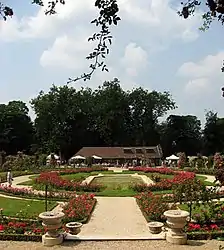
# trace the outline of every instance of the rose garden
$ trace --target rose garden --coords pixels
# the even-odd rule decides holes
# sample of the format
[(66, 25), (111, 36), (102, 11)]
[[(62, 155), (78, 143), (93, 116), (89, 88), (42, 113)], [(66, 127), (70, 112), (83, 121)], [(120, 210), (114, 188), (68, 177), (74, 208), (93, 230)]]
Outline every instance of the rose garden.
[[(144, 217), (145, 224), (148, 228), (148, 232), (144, 232), (144, 238), (147, 234), (149, 239), (157, 239), (166, 240), (174, 244), (187, 244), (187, 240), (223, 239), (224, 233), (224, 205), (223, 200), (224, 192), (220, 186), (223, 182), (223, 161), (216, 155), (213, 166), (209, 168), (201, 167), (192, 168), (181, 166), (175, 168), (159, 167), (131, 167), (123, 169), (108, 168), (97, 166), (74, 168), (69, 167), (52, 169), (41, 168), (34, 170), (14, 171), (15, 175), (12, 187), (5, 183), (5, 172), (1, 172), (0, 198), (1, 202), (0, 227), (0, 240), (29, 241), (42, 241), (44, 245), (55, 245), (67, 240), (84, 240), (88, 238), (96, 239), (96, 235), (91, 234), (91, 222), (100, 206), (99, 199), (118, 197), (122, 198), (132, 197)], [(136, 232), (139, 236), (127, 235), (122, 235), (125, 239), (140, 238), (141, 232)], [(110, 212), (116, 204), (112, 204), (106, 216), (110, 220)], [(116, 239), (116, 233), (108, 238)], [(90, 231), (89, 235), (85, 235), (85, 229)], [(97, 238), (105, 236), (98, 232)], [(98, 224), (102, 222), (96, 219)]]

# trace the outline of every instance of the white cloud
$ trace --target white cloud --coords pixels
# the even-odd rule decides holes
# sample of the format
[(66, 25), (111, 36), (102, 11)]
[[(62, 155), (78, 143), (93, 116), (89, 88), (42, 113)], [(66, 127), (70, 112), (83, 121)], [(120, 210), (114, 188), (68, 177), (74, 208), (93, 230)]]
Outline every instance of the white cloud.
[(137, 76), (139, 70), (145, 69), (148, 63), (148, 55), (146, 51), (144, 50), (139, 46), (138, 46), (134, 43), (130, 43), (126, 46), (123, 58), (121, 59), (121, 63), (125, 68), (127, 74), (133, 77)]
[(188, 82), (185, 87), (185, 91), (191, 95), (199, 95), (206, 94), (208, 93), (210, 88), (210, 84), (209, 79), (205, 78), (197, 78), (199, 79), (195, 79)]
[[(72, 23), (73, 28), (77, 26), (77, 20), (83, 19), (83, 15), (85, 18), (85, 14), (88, 18), (92, 18), (96, 12), (96, 8), (94, 6), (94, 2), (91, 0), (73, 1), (75, 0), (66, 0), (66, 5), (58, 5), (58, 8), (56, 8), (57, 14), (53, 15), (45, 15), (45, 7), (40, 7), (38, 12), (33, 16), (23, 16), (20, 20), (15, 17), (11, 19), (9, 18), (6, 22), (2, 22), (0, 28), (0, 38), (4, 41), (12, 41), (20, 39), (27, 39), (34, 38), (32, 39), (39, 38), (37, 39), (55, 36), (63, 30), (64, 30), (67, 25)], [(46, 6), (48, 5), (48, 0), (44, 0)]]
[(184, 42), (188, 42), (197, 39), (199, 33), (198, 30), (199, 24), (201, 20), (200, 13), (196, 13), (196, 15), (186, 20), (184, 20), (177, 15), (177, 10), (180, 9), (179, 6), (171, 6), (172, 2), (171, 0), (148, 0), (150, 1), (140, 0), (137, 1), (133, 0), (120, 0), (121, 12), (122, 17), (126, 19), (132, 23), (138, 23), (149, 31), (151, 38), (155, 36), (166, 40), (179, 39), (183, 40)]
[(178, 73), (180, 75), (188, 77), (200, 78), (201, 77), (211, 77), (215, 75), (220, 75), (218, 74), (222, 72), (220, 70), (224, 57), (224, 51), (220, 52), (215, 55), (209, 55), (207, 56), (203, 59), (195, 63), (196, 62), (189, 62), (185, 63), (179, 68)]
[(79, 34), (76, 39), (73, 37), (69, 37), (66, 35), (61, 36), (57, 38), (54, 42), (52, 46), (43, 52), (40, 58), (40, 64), (44, 67), (58, 67), (68, 69), (81, 69), (85, 64), (86, 66), (86, 60), (85, 58), (87, 54), (91, 51), (95, 43), (91, 43), (87, 41), (87, 34), (77, 30), (77, 34)]
[(223, 74), (221, 71), (222, 62), (224, 58), (224, 52), (222, 51), (214, 55), (209, 55), (197, 62), (187, 62), (185, 63), (178, 69), (177, 74), (178, 75), (185, 78), (189, 82), (185, 85), (185, 89), (187, 93), (192, 93), (200, 95), (200, 94), (209, 93), (214, 86), (218, 88), (223, 85)]
[[(177, 8), (171, 7), (172, 0), (151, 0), (147, 1), (143, 0), (119, 0), (120, 14), (122, 18), (121, 22), (128, 23), (128, 30), (132, 31), (132, 24), (137, 26), (143, 30), (143, 37), (150, 40), (148, 44), (155, 40), (154, 45), (159, 41), (159, 43), (163, 43), (164, 46), (174, 39), (180, 39), (184, 41), (190, 41), (195, 40), (198, 36), (199, 16), (197, 15), (185, 21), (176, 14)], [(29, 16), (25, 16), (20, 19), (14, 18), (10, 19), (0, 27), (0, 38), (6, 41), (11, 40), (37, 38), (43, 38), (55, 36), (59, 36), (61, 32), (66, 29), (70, 29), (70, 35), (74, 28), (85, 20), (85, 25), (90, 25), (89, 22), (98, 15), (98, 11), (94, 5), (94, 0), (83, 0), (81, 1), (67, 0), (65, 5), (58, 5), (58, 14), (51, 16), (45, 16), (44, 12), (44, 8), (40, 8), (36, 15)], [(45, 0), (46, 4), (49, 0)], [(132, 34), (134, 38), (135, 33)]]

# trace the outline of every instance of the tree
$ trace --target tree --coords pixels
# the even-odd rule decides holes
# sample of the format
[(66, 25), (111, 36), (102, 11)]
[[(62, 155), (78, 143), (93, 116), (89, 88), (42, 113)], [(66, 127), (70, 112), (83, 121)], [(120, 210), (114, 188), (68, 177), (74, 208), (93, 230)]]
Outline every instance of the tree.
[(193, 179), (189, 179), (180, 184), (178, 184), (174, 185), (172, 189), (173, 191), (173, 198), (175, 203), (179, 202), (181, 204), (183, 203), (188, 205), (188, 207), (190, 215), (190, 220), (192, 216), (192, 209), (198, 206), (200, 206), (201, 202), (205, 204), (206, 203), (210, 203), (214, 197), (216, 191), (217, 190), (212, 188), (208, 190), (207, 190), (205, 185), (204, 185), (199, 181), (201, 180)]
[(217, 113), (211, 112), (213, 111), (208, 111), (205, 116), (206, 116), (206, 120), (205, 127), (203, 133), (204, 149), (204, 153), (207, 155), (213, 155), (217, 152), (223, 152), (224, 150), (224, 120), (223, 118), (219, 118), (217, 117)]
[(159, 134), (157, 129), (158, 125), (158, 119), (164, 116), (169, 110), (173, 110), (176, 106), (170, 94), (167, 92), (162, 93), (154, 91), (150, 92), (141, 88), (138, 88), (129, 93), (130, 106), (131, 110), (132, 133), (133, 140), (136, 140), (134, 144), (141, 145), (155, 145), (159, 143)]
[[(171, 115), (167, 118), (166, 123), (163, 123), (163, 127), (161, 135), (161, 143), (164, 149), (165, 156), (166, 155), (168, 155), (179, 152), (184, 152), (188, 155), (196, 155), (201, 149), (201, 124), (200, 120), (198, 120), (196, 116), (189, 115), (185, 116), (173, 115)], [(175, 141), (175, 147), (172, 147), (172, 146)]]
[(6, 104), (0, 104), (0, 150), (4, 150), (8, 154), (14, 154), (20, 151), (24, 151), (29, 152), (32, 143), (34, 138), (34, 132), (33, 125), (29, 116), (28, 115), (28, 109), (25, 103), (18, 101), (13, 101)]
[(163, 116), (169, 110), (173, 109), (176, 106), (169, 93), (149, 92), (140, 88), (127, 92), (122, 89), (119, 81), (115, 78), (114, 80), (105, 82), (94, 91), (89, 88), (83, 89), (78, 91), (71, 87), (66, 86), (60, 87), (53, 86), (47, 94), (42, 92), (30, 102), (36, 114), (35, 125), (39, 147), (42, 147), (44, 152), (60, 152), (67, 160), (76, 151), (85, 146), (105, 146), (146, 145), (156, 145), (159, 141), (159, 137), (155, 127), (158, 123), (158, 118)]

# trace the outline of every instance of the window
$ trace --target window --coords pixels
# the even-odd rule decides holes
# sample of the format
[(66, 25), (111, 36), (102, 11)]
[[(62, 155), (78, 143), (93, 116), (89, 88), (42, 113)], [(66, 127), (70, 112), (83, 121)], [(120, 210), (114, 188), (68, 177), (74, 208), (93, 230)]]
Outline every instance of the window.
[(136, 154), (143, 154), (144, 153), (142, 149), (140, 148), (136, 148)]
[(123, 150), (124, 154), (133, 154), (133, 152), (131, 148), (124, 148)]
[(149, 154), (155, 154), (155, 151), (152, 149), (146, 149), (146, 153)]

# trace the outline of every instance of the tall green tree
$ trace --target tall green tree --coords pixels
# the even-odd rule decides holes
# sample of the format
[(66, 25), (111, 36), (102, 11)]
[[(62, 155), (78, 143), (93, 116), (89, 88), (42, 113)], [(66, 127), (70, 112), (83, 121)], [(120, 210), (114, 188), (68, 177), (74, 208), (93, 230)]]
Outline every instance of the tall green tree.
[[(201, 151), (201, 123), (196, 116), (189, 115), (185, 116), (174, 115), (170, 115), (167, 119), (166, 123), (163, 124), (162, 135), (161, 134), (162, 145), (164, 149), (165, 153), (165, 155), (169, 155), (173, 153), (181, 152), (185, 152), (188, 155), (195, 155)], [(172, 146), (175, 141), (175, 147)]]
[(224, 118), (219, 118), (217, 117), (217, 113), (211, 112), (213, 111), (208, 111), (205, 116), (206, 117), (206, 121), (203, 133), (204, 149), (204, 153), (207, 155), (213, 155), (217, 152), (224, 152)]
[(28, 109), (25, 103), (21, 101), (13, 101), (6, 104), (0, 104), (0, 151), (3, 150), (8, 154), (14, 154), (18, 152), (18, 151), (22, 151), (29, 152), (32, 143), (34, 138), (34, 130), (32, 122), (28, 114)]
[(71, 87), (66, 86), (60, 87), (53, 86), (48, 93), (41, 92), (36, 98), (31, 101), (32, 106), (36, 114), (35, 127), (40, 147), (42, 147), (44, 151), (49, 153), (54, 151), (62, 154), (66, 158), (68, 158), (83, 146), (98, 146), (153, 145), (159, 143), (159, 137), (156, 133), (156, 126), (158, 123), (158, 118), (163, 116), (169, 110), (173, 109), (175, 105), (169, 93), (149, 92), (142, 89), (138, 89), (131, 91), (125, 91), (121, 88), (119, 80), (115, 78), (114, 80), (105, 82), (94, 91), (88, 88), (82, 89), (78, 91)]

